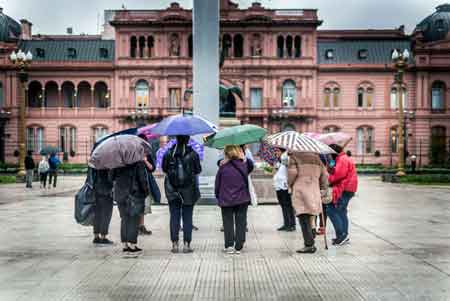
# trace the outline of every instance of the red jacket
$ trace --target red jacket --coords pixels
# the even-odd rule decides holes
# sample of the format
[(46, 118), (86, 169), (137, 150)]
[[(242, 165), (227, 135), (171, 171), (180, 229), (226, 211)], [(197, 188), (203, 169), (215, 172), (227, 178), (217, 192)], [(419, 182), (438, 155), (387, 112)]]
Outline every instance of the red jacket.
[(344, 191), (351, 192), (357, 192), (358, 181), (357, 174), (354, 162), (345, 153), (341, 152), (336, 159), (336, 164), (333, 173), (329, 177), (329, 183), (333, 188), (333, 203), (336, 204), (339, 199)]

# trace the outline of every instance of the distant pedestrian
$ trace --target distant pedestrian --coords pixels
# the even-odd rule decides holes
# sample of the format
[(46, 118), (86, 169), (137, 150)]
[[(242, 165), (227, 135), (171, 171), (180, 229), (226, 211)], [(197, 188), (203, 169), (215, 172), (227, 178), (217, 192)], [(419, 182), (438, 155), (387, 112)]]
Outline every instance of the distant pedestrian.
[(222, 218), (224, 230), (224, 235), (225, 245), (224, 252), (231, 254), (240, 254), (246, 240), (247, 214), (247, 210), (251, 200), (249, 185), (248, 176), (252, 171), (254, 167), (252, 160), (245, 160), (244, 152), (240, 146), (229, 145), (225, 147), (225, 163), (221, 164), (215, 180), (215, 195), (222, 212)]
[(293, 206), (299, 221), (302, 231), (304, 243), (304, 248), (296, 251), (299, 253), (316, 253), (316, 249), (312, 223), (314, 218), (322, 212), (322, 206), (321, 189), (326, 189), (328, 185), (326, 168), (322, 163), (318, 154), (310, 153), (294, 153), (290, 155), (288, 169), (288, 183), (292, 193)]
[(283, 225), (276, 230), (280, 231), (295, 231), (296, 227), (295, 213), (292, 205), (292, 201), (291, 196), (288, 189), (288, 155), (286, 150), (281, 148), (277, 148), (275, 152), (278, 159), (274, 167), (275, 171), (273, 179), (274, 185), (276, 192), (277, 198), (282, 210), (283, 218)]
[(347, 156), (343, 151), (342, 147), (335, 144), (329, 146), (336, 151), (337, 155), (334, 155), (335, 166), (331, 170), (329, 177), (329, 183), (332, 188), (332, 203), (327, 204), (327, 213), (334, 227), (336, 234), (336, 238), (332, 240), (334, 245), (342, 245), (347, 243), (350, 241), (349, 234), (349, 223), (347, 209), (349, 202), (357, 190), (358, 182), (357, 174), (355, 165), (352, 159)]
[(51, 154), (49, 160), (48, 159), (49, 167), (49, 173), (48, 171), (49, 178), (48, 187), (50, 188), (52, 184), (54, 189), (55, 188), (56, 188), (58, 172), (59, 167), (61, 163), (56, 154)]
[(38, 168), (40, 183), (40, 188), (45, 190), (47, 181), (47, 177), (49, 170), (49, 166), (47, 157), (44, 155), (39, 163)]
[(32, 157), (32, 151), (28, 151), (24, 161), (26, 172), (26, 188), (32, 188), (33, 176), (34, 175), (35, 163)]
[(416, 173), (416, 163), (417, 159), (416, 154), (415, 156), (414, 154), (410, 156), (410, 160), (412, 173)]
[(163, 156), (162, 169), (166, 175), (164, 183), (166, 198), (167, 196), (170, 213), (170, 236), (172, 243), (172, 247), (171, 251), (174, 253), (179, 253), (179, 235), (181, 219), (183, 220), (183, 241), (184, 239), (183, 253), (192, 253), (193, 250), (191, 246), (193, 225), (192, 226), (194, 204), (200, 199), (200, 193), (198, 183), (198, 176), (201, 172), (200, 157), (189, 144), (188, 146), (189, 136), (176, 136), (177, 143)]
[(91, 170), (94, 174), (93, 188), (95, 195), (95, 211), (93, 229), (94, 237), (93, 244), (113, 244), (113, 242), (107, 238), (108, 233), (113, 210), (113, 189), (112, 172), (108, 170)]
[(149, 188), (146, 167), (143, 161), (136, 162), (137, 163), (113, 170), (112, 179), (114, 183), (113, 190), (114, 199), (118, 206), (121, 219), (121, 241), (123, 245), (123, 252), (124, 256), (138, 256), (143, 250), (137, 246), (138, 238), (138, 234), (139, 220), (144, 211), (145, 203), (145, 199), (149, 193)]

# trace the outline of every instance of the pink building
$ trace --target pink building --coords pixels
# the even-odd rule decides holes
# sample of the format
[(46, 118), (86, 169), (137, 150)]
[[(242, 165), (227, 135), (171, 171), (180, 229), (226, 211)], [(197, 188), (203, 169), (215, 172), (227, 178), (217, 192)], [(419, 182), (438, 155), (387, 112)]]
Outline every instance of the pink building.
[[(221, 105), (223, 122), (257, 123), (273, 132), (289, 129), (323, 132), (341, 130), (354, 135), (349, 148), (357, 162), (395, 164), (397, 157), (397, 87), (393, 86), (394, 74), (390, 57), (394, 49), (409, 49), (413, 54), (403, 88), (406, 110), (407, 150), (420, 156), (421, 164), (429, 163), (431, 145), (433, 145), (433, 162), (440, 163), (448, 160), (450, 124), (450, 4), (438, 6), (436, 12), (422, 21), (411, 35), (405, 34), (403, 28), (383, 30), (321, 30), (317, 10), (291, 9), (266, 9), (256, 2), (244, 10), (231, 1), (221, 0), (221, 44), (226, 58), (221, 73), (222, 84), (239, 86), (243, 93), (242, 99), (229, 99)], [(184, 92), (192, 87), (192, 11), (173, 3), (165, 10), (123, 10), (105, 11), (105, 27), (102, 35), (32, 35), (32, 23), (24, 19), (18, 23), (0, 12), (0, 161), (16, 162), (18, 109), (17, 104), (18, 83), (17, 71), (8, 59), (10, 52), (19, 48), (33, 53), (34, 59), (30, 67), (27, 94), (27, 147), (37, 154), (43, 145), (57, 145), (71, 162), (85, 162), (95, 139), (107, 133), (145, 123), (157, 122), (162, 118), (192, 107), (192, 100)]]

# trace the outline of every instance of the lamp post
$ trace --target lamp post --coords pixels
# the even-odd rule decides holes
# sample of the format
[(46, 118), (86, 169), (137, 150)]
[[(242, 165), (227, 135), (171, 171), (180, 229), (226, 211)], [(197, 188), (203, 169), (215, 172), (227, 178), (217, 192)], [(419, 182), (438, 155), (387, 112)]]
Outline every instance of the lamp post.
[(405, 163), (404, 144), (404, 138), (403, 134), (404, 128), (403, 88), (403, 81), (404, 73), (407, 67), (408, 61), (410, 55), (408, 50), (406, 48), (403, 52), (399, 52), (396, 50), (393, 51), (392, 56), (392, 60), (396, 72), (395, 75), (395, 83), (397, 87), (398, 99), (398, 108), (399, 112), (398, 119), (399, 127), (398, 125), (399, 133), (399, 152), (398, 150), (399, 158), (397, 176), (404, 176), (405, 174), (404, 167)]
[(25, 69), (31, 64), (33, 57), (29, 50), (26, 54), (20, 49), (16, 52), (12, 52), (10, 56), (11, 62), (19, 69), (18, 77), (20, 84), (19, 94), (17, 99), (18, 105), (18, 134), (19, 156), (19, 170), (17, 176), (22, 179), (25, 175), (25, 168), (24, 164), (25, 154), (25, 129), (26, 125), (25, 106), (25, 102), (26, 84), (28, 80), (28, 74)]

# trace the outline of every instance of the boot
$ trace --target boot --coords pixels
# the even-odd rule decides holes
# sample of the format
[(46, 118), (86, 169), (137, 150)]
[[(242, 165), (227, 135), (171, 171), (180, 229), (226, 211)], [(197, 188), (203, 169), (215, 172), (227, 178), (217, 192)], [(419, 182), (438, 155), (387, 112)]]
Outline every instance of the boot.
[(296, 251), (298, 253), (304, 254), (309, 253), (311, 254), (316, 252), (316, 250), (317, 250), (315, 246), (311, 246), (309, 247), (305, 247), (301, 249)]
[(184, 242), (183, 251), (183, 253), (192, 253), (194, 250), (191, 248), (190, 243)]

